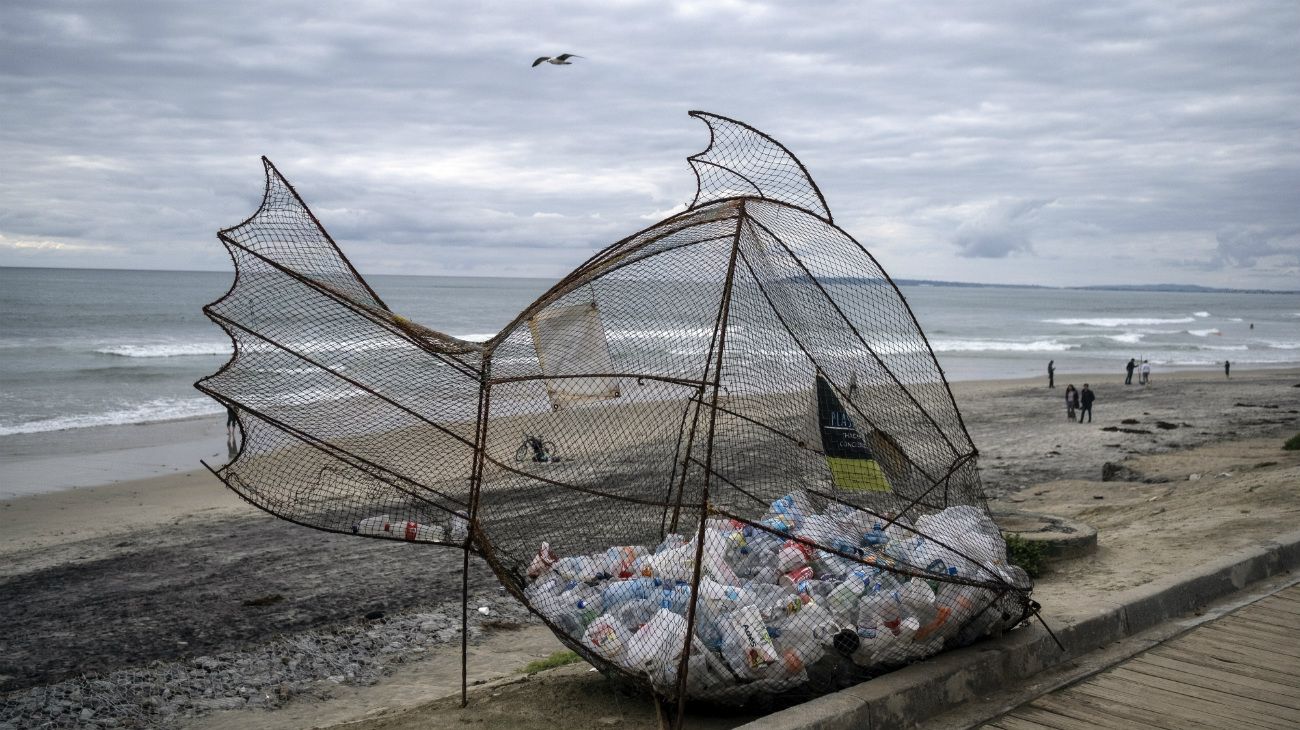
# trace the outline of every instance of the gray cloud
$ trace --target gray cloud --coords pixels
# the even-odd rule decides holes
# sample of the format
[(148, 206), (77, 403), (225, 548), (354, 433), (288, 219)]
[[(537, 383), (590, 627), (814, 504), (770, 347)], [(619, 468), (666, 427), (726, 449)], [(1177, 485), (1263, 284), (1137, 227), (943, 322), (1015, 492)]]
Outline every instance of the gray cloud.
[(1285, 229), (1268, 228), (1262, 226), (1238, 225), (1226, 227), (1218, 232), (1216, 236), (1218, 245), (1216, 263), (1237, 267), (1254, 267), (1262, 259), (1279, 257), (1284, 264), (1300, 265), (1300, 227)]
[(1003, 201), (988, 206), (969, 217), (958, 227), (953, 240), (962, 256), (976, 258), (1002, 258), (1014, 253), (1031, 252), (1030, 227), (1036, 212), (1051, 201)]
[[(910, 3), (578, 1), (538, 4), (275, 2), (85, 4), (68, 0), (9, 0), (0, 14), (0, 264), (220, 269), (229, 264), (211, 233), (251, 213), (261, 192), (259, 154), (271, 156), (364, 271), (560, 276), (596, 250), (648, 224), (644, 216), (690, 201), (695, 181), (683, 158), (705, 146), (706, 131), (683, 113), (697, 107), (746, 120), (785, 142), (806, 163), (840, 221), (896, 276), (1046, 284), (1161, 281), (1254, 287), (1294, 287), (1293, 267), (1246, 244), (1221, 244), (1219, 233), (1239, 227), (1277, 232), (1300, 227), (1294, 193), (1300, 186), (1300, 47), (1293, 41), (1300, 14), (1296, 3), (1123, 1), (1062, 5)], [(1137, 251), (1164, 252), (1145, 270), (1099, 271), (1078, 264)], [(533, 58), (565, 51), (586, 56), (571, 67), (528, 67)]]

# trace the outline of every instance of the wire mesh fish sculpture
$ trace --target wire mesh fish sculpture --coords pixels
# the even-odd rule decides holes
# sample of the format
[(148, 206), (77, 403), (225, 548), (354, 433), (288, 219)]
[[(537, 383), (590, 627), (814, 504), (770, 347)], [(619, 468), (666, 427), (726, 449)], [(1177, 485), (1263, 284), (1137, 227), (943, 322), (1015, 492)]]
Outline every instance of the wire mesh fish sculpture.
[(235, 284), (205, 311), (235, 342), (233, 358), (195, 386), (235, 411), (244, 437), (238, 455), (215, 474), (244, 499), (281, 518), (320, 530), (451, 547), (482, 556), (506, 588), (542, 618), (559, 639), (606, 674), (647, 688), (664, 701), (695, 700), (734, 704), (821, 694), (1020, 623), (1033, 609), (1027, 575), (1007, 562), (1005, 546), (984, 502), (972, 443), (938, 362), (901, 293), (870, 254), (834, 222), (824, 197), (803, 166), (781, 143), (741, 122), (691, 111), (710, 128), (709, 148), (689, 159), (699, 184), (690, 207), (604, 249), (581, 264), (485, 343), (461, 340), (416, 324), (391, 311), (348, 260), (295, 191), (265, 157), (266, 195), (254, 216), (218, 234), (236, 265)]

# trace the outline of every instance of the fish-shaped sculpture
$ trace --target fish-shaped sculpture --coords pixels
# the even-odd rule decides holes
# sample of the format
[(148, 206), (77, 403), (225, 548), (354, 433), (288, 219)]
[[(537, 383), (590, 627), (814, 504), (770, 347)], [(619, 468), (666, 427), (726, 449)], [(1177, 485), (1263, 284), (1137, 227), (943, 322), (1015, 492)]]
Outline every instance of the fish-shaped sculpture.
[(460, 548), (483, 556), (506, 588), (545, 620), (558, 637), (603, 671), (644, 685), (661, 698), (742, 702), (761, 694), (817, 694), (1023, 621), (1030, 607), (1028, 579), (1012, 565), (984, 504), (974, 448), (938, 362), (903, 296), (869, 252), (834, 222), (823, 195), (800, 162), (779, 142), (743, 123), (713, 114), (690, 112), (710, 127), (709, 148), (689, 159), (699, 183), (690, 207), (595, 253), (485, 342), (469, 342), (423, 327), (390, 310), (363, 279), (287, 181), (267, 159), (263, 204), (249, 219), (218, 234), (236, 265), (233, 287), (204, 311), (235, 341), (232, 359), (195, 386), (235, 411), (243, 437), (237, 456), (214, 473), (245, 500), (284, 519), (321, 530)]

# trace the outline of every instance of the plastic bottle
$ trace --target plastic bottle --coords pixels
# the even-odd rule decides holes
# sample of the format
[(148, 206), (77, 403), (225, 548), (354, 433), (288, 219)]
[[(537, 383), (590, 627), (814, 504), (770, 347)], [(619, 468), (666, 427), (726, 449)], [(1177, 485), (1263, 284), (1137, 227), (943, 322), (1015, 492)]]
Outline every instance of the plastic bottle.
[[(844, 577), (860, 567), (860, 564), (836, 554), (822, 550), (818, 550), (813, 553), (811, 564), (819, 576)], [(856, 551), (856, 547), (842, 551), (851, 553)]]
[(754, 603), (752, 598), (743, 587), (730, 586), (721, 584), (707, 577), (702, 577), (699, 584), (699, 590), (700, 596), (712, 605), (718, 608), (722, 612), (732, 611), (742, 605), (749, 605)]
[(535, 579), (549, 571), (554, 564), (559, 558), (551, 549), (548, 542), (542, 542), (539, 551), (534, 557), (529, 566), (527, 573), (528, 577)]
[(745, 606), (721, 618), (720, 627), (723, 636), (722, 653), (727, 662), (738, 675), (744, 677), (756, 677), (762, 674), (768, 666), (777, 661), (778, 656), (759, 611), (753, 606)]
[(775, 583), (777, 574), (775, 566), (777, 551), (779, 544), (767, 543), (761, 543), (753, 541), (748, 553), (742, 557), (736, 568), (738, 576), (742, 575), (751, 580), (760, 577), (758, 582), (766, 582)]
[(898, 600), (897, 591), (882, 591), (865, 594), (859, 603), (859, 614), (858, 625), (875, 625), (880, 629), (886, 630), (897, 636), (905, 612)]
[(648, 578), (633, 578), (628, 580), (614, 581), (609, 581), (604, 584), (602, 595), (603, 604), (607, 610), (623, 602), (635, 599), (645, 599), (649, 597), (652, 590), (656, 588), (655, 580)]
[(555, 572), (567, 580), (573, 580), (589, 582), (597, 579), (600, 571), (596, 561), (589, 556), (570, 556), (559, 560), (552, 566)]
[(581, 636), (585, 628), (578, 619), (577, 611), (573, 610), (572, 605), (563, 599), (560, 591), (555, 582), (549, 582), (546, 589), (537, 591), (531, 598), (532, 605), (546, 619), (566, 633), (572, 636)]
[(609, 614), (616, 619), (619, 623), (630, 631), (635, 631), (648, 622), (653, 615), (659, 610), (659, 604), (657, 600), (649, 598), (627, 600), (609, 609)]
[(935, 593), (926, 581), (918, 578), (911, 578), (897, 593), (899, 601), (905, 609), (907, 614), (916, 617), (922, 625), (933, 619), (936, 610), (935, 601)]
[(659, 607), (684, 616), (690, 602), (691, 590), (689, 584), (679, 583), (671, 587), (664, 585), (659, 590)]
[(678, 662), (685, 645), (687, 626), (686, 619), (678, 614), (666, 609), (661, 609), (629, 639), (623, 665), (634, 671), (647, 673), (652, 675), (663, 672), (666, 664)]
[(561, 597), (574, 614), (576, 620), (581, 624), (584, 629), (597, 617), (603, 613), (603, 603), (600, 592), (592, 586), (585, 583), (581, 583), (572, 589), (563, 593)]
[(799, 489), (778, 499), (771, 504), (771, 511), (786, 518), (794, 529), (799, 527), (806, 514), (809, 503), (808, 496)]
[(765, 620), (772, 624), (790, 614), (802, 609), (803, 603), (796, 594), (780, 586), (764, 583), (751, 581), (744, 586), (744, 591)]
[(884, 530), (884, 523), (876, 520), (867, 530), (863, 531), (862, 535), (861, 544), (869, 546), (879, 546), (883, 547), (890, 539), (889, 535)]
[(610, 615), (606, 614), (594, 619), (582, 635), (582, 643), (591, 649), (598, 655), (608, 660), (620, 663), (624, 661), (631, 633)]
[(817, 603), (809, 603), (799, 613), (789, 616), (778, 625), (779, 636), (776, 640), (782, 650), (791, 649), (797, 651), (804, 664), (810, 664), (819, 660), (824, 654), (833, 637), (840, 629), (840, 625), (833, 616)]
[(354, 534), (369, 535), (391, 535), (389, 515), (385, 514), (380, 516), (371, 517), (363, 519), (352, 525), (351, 529)]
[(639, 561), (642, 576), (655, 578), (667, 582), (673, 582), (679, 580), (689, 580), (693, 574), (694, 558), (693, 546), (689, 544), (684, 544), (677, 547), (659, 552), (651, 556), (647, 556)]
[(600, 563), (600, 571), (613, 578), (624, 579), (632, 577), (632, 567), (638, 557), (637, 549), (630, 546), (609, 547), (604, 553), (603, 559)]
[[(734, 681), (731, 674), (723, 664), (719, 654), (698, 643), (693, 643), (691, 656), (688, 661), (687, 687), (691, 695), (697, 697), (707, 697), (714, 693), (726, 692), (734, 689)], [(673, 677), (665, 677), (665, 686), (672, 686)]]
[(469, 530), (469, 523), (467, 519), (464, 515), (457, 514), (452, 516), (447, 533), (451, 542), (457, 544), (462, 543), (467, 539)]
[(726, 560), (729, 550), (729, 543), (725, 535), (721, 531), (705, 529), (705, 552), (702, 559), (703, 567), (707, 574), (720, 583), (727, 585), (739, 586), (741, 582), (736, 574)]
[(834, 586), (826, 598), (827, 607), (843, 622), (848, 623), (856, 617), (858, 601), (867, 590), (867, 574), (863, 571), (854, 571), (846, 578)]
[(850, 656), (851, 660), (859, 666), (868, 667), (872, 664), (872, 656), (879, 648), (884, 639), (881, 635), (892, 637), (889, 631), (881, 629), (874, 623), (874, 617), (864, 620), (860, 619), (856, 629), (859, 643), (857, 648)]

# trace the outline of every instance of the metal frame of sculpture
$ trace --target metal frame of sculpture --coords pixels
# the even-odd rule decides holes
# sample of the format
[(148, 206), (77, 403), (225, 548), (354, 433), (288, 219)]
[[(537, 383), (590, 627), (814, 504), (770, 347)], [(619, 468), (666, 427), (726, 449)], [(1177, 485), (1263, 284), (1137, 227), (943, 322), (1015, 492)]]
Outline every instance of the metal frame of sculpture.
[[(454, 547), (483, 556), (509, 592), (527, 604), (563, 641), (607, 675), (648, 687), (660, 701), (676, 701), (678, 725), (687, 699), (740, 703), (764, 696), (791, 698), (820, 694), (1021, 622), (1034, 609), (1027, 577), (1012, 565), (986, 511), (972, 444), (942, 371), (904, 296), (867, 251), (834, 223), (821, 191), (786, 147), (742, 122), (694, 111), (711, 129), (709, 148), (689, 159), (699, 184), (688, 208), (603, 250), (584, 262), (486, 342), (468, 342), (422, 327), (391, 311), (354, 268), (293, 188), (267, 159), (263, 205), (249, 219), (218, 234), (235, 263), (235, 282), (206, 312), (235, 342), (233, 358), (195, 387), (235, 410), (243, 436), (238, 455), (214, 473), (243, 499), (283, 519), (320, 530)], [(542, 434), (556, 454), (518, 445), (529, 434)], [(462, 622), (467, 623), (467, 592), (462, 585)]]

